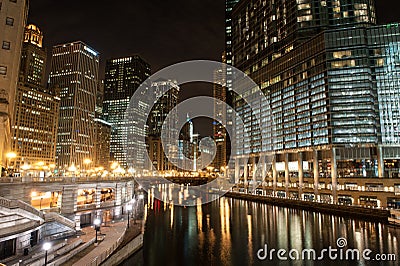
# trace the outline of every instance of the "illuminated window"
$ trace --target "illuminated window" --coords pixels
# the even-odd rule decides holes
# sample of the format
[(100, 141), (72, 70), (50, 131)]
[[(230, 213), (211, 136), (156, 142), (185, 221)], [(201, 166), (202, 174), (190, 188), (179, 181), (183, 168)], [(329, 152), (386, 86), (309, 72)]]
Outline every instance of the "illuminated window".
[(0, 66), (0, 75), (6, 75), (7, 73), (7, 67), (5, 66)]
[(8, 17), (6, 19), (6, 25), (13, 26), (14, 24), (14, 18)]
[(2, 49), (9, 50), (10, 50), (11, 44), (11, 43), (7, 41), (3, 41), (2, 48)]
[(352, 55), (351, 51), (342, 51), (338, 52), (334, 52), (333, 55), (334, 58), (339, 59), (349, 57)]

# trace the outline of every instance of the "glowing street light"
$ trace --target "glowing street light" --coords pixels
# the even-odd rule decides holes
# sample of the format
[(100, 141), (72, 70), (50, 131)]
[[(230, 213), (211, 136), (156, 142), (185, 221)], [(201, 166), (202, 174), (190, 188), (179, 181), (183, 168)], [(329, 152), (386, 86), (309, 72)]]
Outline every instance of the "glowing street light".
[(88, 165), (92, 163), (92, 160), (88, 158), (84, 159), (83, 163), (86, 165)]
[(16, 158), (17, 156), (18, 155), (14, 152), (9, 152), (6, 154), (7, 162), (7, 166), (6, 164), (7, 170), (8, 171), (10, 164), (11, 160)]
[(92, 162), (93, 161), (89, 158), (85, 158), (83, 161), (83, 162), (85, 166), (85, 172), (86, 176), (88, 176), (87, 171), (88, 173), (88, 167)]
[(69, 173), (70, 172), (76, 172), (77, 170), (76, 166), (73, 164), (68, 168)]
[(98, 232), (100, 229), (101, 222), (99, 218), (96, 218), (93, 223), (94, 223), (96, 235), (95, 240), (95, 244), (99, 243), (98, 242)]
[(43, 244), (43, 250), (45, 250), (45, 260), (44, 265), (46, 266), (47, 264), (48, 251), (50, 250), (52, 246), (51, 243), (47, 242)]
[(111, 165), (111, 169), (114, 170), (118, 168), (119, 167), (119, 163), (117, 162), (113, 162)]

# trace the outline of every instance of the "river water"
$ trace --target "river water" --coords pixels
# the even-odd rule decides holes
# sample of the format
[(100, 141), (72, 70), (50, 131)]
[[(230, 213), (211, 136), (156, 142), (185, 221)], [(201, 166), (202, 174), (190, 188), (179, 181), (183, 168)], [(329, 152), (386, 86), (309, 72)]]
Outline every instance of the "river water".
[[(125, 261), (123, 265), (281, 265), (400, 265), (400, 229), (384, 224), (317, 213), (227, 198), (222, 198), (211, 203), (194, 207), (178, 207), (166, 204), (157, 200), (150, 200), (146, 208), (146, 223), (143, 249)], [(361, 259), (352, 259), (357, 256), (357, 251)], [(382, 258), (390, 261), (377, 261)], [(312, 256), (315, 249), (315, 260)], [(280, 248), (284, 251), (277, 252)]]

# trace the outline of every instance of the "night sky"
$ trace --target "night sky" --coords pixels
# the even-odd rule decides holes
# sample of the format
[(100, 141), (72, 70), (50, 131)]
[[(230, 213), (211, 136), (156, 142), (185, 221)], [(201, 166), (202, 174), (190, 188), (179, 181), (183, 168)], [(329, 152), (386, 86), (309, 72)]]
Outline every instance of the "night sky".
[[(219, 60), (224, 47), (224, 0), (173, 0), (168, 1), (154, 0), (120, 0), (116, 2), (92, 0), (31, 0), (30, 8), (29, 21), (36, 24), (45, 32), (45, 46), (50, 47), (56, 44), (78, 40), (82, 40), (97, 50), (101, 53), (102, 66), (106, 58), (139, 54), (152, 65), (152, 70), (156, 71), (171, 64), (190, 59), (208, 59)], [(378, 19), (380, 23), (400, 21), (400, 0), (377, 0)]]
[[(156, 0), (123, 0), (115, 1), (83, 0), (31, 0), (28, 21), (37, 25), (44, 33), (44, 44), (50, 52), (53, 45), (79, 40), (86, 42), (101, 54), (100, 78), (103, 78), (105, 61), (108, 58), (138, 54), (151, 64), (153, 72), (175, 63), (187, 60), (200, 59), (220, 60), (224, 47), (224, 0), (172, 0), (168, 1)], [(400, 21), (400, 0), (377, 0), (378, 23), (384, 23)], [(183, 88), (183, 99), (193, 95), (193, 90), (197, 94), (210, 94), (210, 86), (196, 86), (189, 89)]]

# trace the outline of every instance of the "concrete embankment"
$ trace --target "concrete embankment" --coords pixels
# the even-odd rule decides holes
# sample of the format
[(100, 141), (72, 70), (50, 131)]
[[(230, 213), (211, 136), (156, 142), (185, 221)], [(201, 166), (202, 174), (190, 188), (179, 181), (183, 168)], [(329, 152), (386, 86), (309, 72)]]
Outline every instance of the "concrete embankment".
[(254, 195), (245, 194), (239, 193), (229, 192), (225, 194), (226, 197), (245, 200), (283, 207), (293, 208), (316, 212), (348, 217), (388, 223), (388, 219), (390, 215), (390, 211), (378, 209), (368, 208), (353, 206), (337, 205), (331, 204), (297, 200), (278, 198)]

